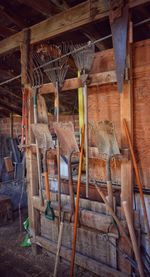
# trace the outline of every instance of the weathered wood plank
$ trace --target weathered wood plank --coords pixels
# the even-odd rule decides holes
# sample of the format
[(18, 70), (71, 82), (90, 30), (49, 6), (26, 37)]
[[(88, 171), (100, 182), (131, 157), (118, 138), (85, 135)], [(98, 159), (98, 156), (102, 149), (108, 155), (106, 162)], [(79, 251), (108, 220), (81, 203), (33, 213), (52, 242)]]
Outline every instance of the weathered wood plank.
[[(88, 87), (97, 86), (110, 83), (115, 83), (116, 81), (116, 75), (115, 71), (107, 71), (109, 72), (104, 72), (100, 73), (92, 74), (89, 75), (89, 80)], [(78, 89), (78, 88), (82, 87), (82, 83), (80, 79), (76, 78), (72, 78), (74, 79), (69, 79), (65, 80), (64, 85), (62, 89), (62, 91), (66, 91), (70, 92), (70, 90)], [(54, 93), (55, 91), (54, 85), (51, 83), (46, 84), (42, 85), (40, 89), (39, 90), (41, 94), (43, 94)]]
[[(91, 12), (89, 8), (89, 2), (87, 1), (83, 3), (65, 11), (55, 16), (41, 22), (29, 28), (31, 33), (31, 44), (36, 43), (39, 41), (46, 40), (46, 39), (55, 37), (68, 31), (70, 31), (92, 22), (98, 20), (105, 18), (108, 14), (108, 6), (107, 6), (105, 1), (104, 0), (102, 1), (96, 1), (91, 5), (93, 5), (93, 9), (96, 11), (95, 15), (91, 16)], [(0, 42), (0, 55), (17, 48), (20, 46), (21, 32), (18, 33), (5, 39), (1, 41)], [(130, 0), (129, 3), (129, 7), (132, 8), (145, 3), (149, 2), (149, 0), (137, 0), (139, 1)]]
[[(78, 253), (77, 251), (76, 256), (75, 263), (80, 266), (98, 275), (98, 276), (105, 277), (109, 275), (109, 277), (126, 277), (130, 275), (123, 273), (115, 269), (97, 261), (93, 259)], [(49, 251), (55, 254), (56, 253), (57, 245), (57, 244), (49, 240), (39, 236), (36, 236), (36, 243), (44, 248)], [(63, 246), (61, 247), (60, 256), (63, 258), (69, 261), (70, 261), (71, 257), (71, 249), (69, 249), (66, 247)]]

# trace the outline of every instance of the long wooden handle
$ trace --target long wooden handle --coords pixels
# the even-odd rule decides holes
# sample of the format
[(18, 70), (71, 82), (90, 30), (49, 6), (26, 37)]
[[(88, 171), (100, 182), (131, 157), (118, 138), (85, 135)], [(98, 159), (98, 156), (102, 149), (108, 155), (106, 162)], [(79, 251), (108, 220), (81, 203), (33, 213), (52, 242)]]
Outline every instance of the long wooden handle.
[(78, 221), (79, 204), (80, 192), (81, 178), (82, 166), (83, 156), (84, 140), (84, 136), (85, 128), (83, 125), (82, 130), (81, 144), (80, 157), (79, 162), (78, 179), (77, 188), (76, 205), (75, 211), (74, 226), (74, 234), (72, 246), (72, 251), (71, 262), (70, 277), (73, 277), (74, 273), (74, 264), (76, 248), (77, 229)]
[(54, 271), (53, 277), (56, 277), (57, 275), (57, 270), (58, 266), (59, 256), (61, 245), (62, 240), (63, 228), (63, 224), (64, 224), (62, 220), (60, 223), (59, 232), (58, 241), (57, 248), (56, 257)]
[(127, 139), (130, 150), (131, 155), (134, 169), (137, 183), (140, 194), (140, 197), (143, 210), (144, 214), (144, 220), (147, 228), (147, 232), (149, 241), (150, 244), (150, 228), (147, 214), (146, 207), (145, 203), (144, 196), (142, 189), (142, 185), (139, 172), (135, 156), (131, 140), (128, 128), (127, 123), (125, 119), (123, 119), (123, 122), (124, 126)]
[(109, 203), (106, 199), (105, 195), (104, 194), (99, 187), (95, 184), (95, 186), (100, 196), (103, 200), (107, 208), (117, 224), (120, 232), (124, 238), (125, 238), (127, 243), (128, 243), (129, 247), (132, 247), (130, 240), (127, 235), (124, 229), (124, 228), (116, 215), (112, 208), (109, 204)]
[(130, 212), (129, 213), (128, 205), (126, 201), (123, 201), (122, 204), (124, 211), (125, 216), (127, 223), (130, 235), (130, 236), (132, 243), (133, 249), (135, 256), (138, 266), (139, 272), (141, 277), (144, 277), (144, 274), (143, 267), (140, 255), (139, 249), (137, 243), (136, 236), (134, 230), (133, 223)]
[(46, 197), (47, 201), (50, 201), (50, 195), (49, 182), (48, 173), (46, 170), (44, 173), (45, 185), (46, 193)]
[(88, 198), (89, 190), (89, 155), (88, 138), (88, 97), (87, 84), (85, 83), (83, 88), (84, 100), (84, 115), (85, 131), (85, 151), (86, 167), (86, 198)]
[(72, 177), (72, 173), (71, 158), (72, 154), (70, 154), (68, 158), (68, 168), (69, 184), (69, 190), (70, 198), (71, 210), (71, 214), (73, 215), (75, 210), (75, 206), (74, 195), (73, 184)]

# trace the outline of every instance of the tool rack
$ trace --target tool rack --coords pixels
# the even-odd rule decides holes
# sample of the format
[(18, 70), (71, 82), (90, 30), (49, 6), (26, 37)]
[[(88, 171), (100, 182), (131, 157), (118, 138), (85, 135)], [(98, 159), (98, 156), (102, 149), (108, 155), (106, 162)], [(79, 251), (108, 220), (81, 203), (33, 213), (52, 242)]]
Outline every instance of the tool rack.
[[(94, 63), (89, 77), (88, 92), (89, 112), (88, 110), (89, 121), (100, 120), (108, 118), (115, 123), (116, 130), (120, 148), (123, 154), (121, 160), (115, 164), (115, 171), (117, 168), (117, 173), (113, 175), (113, 163), (111, 170), (112, 170), (113, 182), (119, 185), (113, 186), (114, 194), (120, 194), (120, 206), (122, 201), (127, 201), (129, 204), (130, 212), (132, 212), (133, 200), (133, 185), (135, 185), (135, 181), (133, 181), (133, 172), (131, 160), (128, 152), (126, 139), (122, 121), (126, 117), (132, 139), (136, 137), (137, 142), (139, 132), (138, 111), (143, 112), (145, 101), (150, 101), (145, 88), (141, 94), (142, 81), (146, 82), (146, 87), (149, 84), (148, 75), (149, 66), (146, 62), (150, 48), (148, 41), (139, 42), (134, 44), (128, 40), (128, 53), (127, 57), (128, 63), (128, 77), (124, 82), (123, 92), (119, 95), (117, 91), (116, 78), (113, 49), (106, 50), (95, 54)], [(106, 227), (110, 228), (110, 221), (111, 217), (106, 213), (106, 208), (104, 204), (98, 201), (97, 193), (94, 187), (90, 184), (92, 200), (89, 192), (89, 199), (84, 199), (85, 195), (84, 184), (81, 185), (83, 189), (81, 203), (81, 225), (76, 257), (76, 264), (93, 272), (102, 276), (108, 276), (111, 272), (111, 276), (130, 276), (131, 272), (131, 266), (124, 258), (117, 254), (116, 250), (103, 241), (99, 249), (97, 245), (100, 241), (97, 236), (97, 231), (106, 232)], [(42, 247), (55, 254), (57, 238), (58, 234), (57, 229), (57, 220), (54, 222), (47, 222), (43, 216), (44, 208), (40, 206), (37, 183), (37, 169), (36, 158), (30, 146), (26, 151), (27, 159), (28, 183), (28, 207), (30, 222), (30, 226), (32, 233), (33, 251), (37, 252)], [(90, 169), (90, 175), (97, 179), (105, 181), (104, 163), (96, 157), (91, 156), (89, 165)], [(71, 231), (73, 227), (68, 221), (66, 215), (65, 232), (65, 237), (63, 241), (60, 256), (70, 261), (71, 249), (70, 250)], [(62, 91), (69, 91), (80, 88), (81, 84), (80, 79), (74, 78), (65, 81)], [(115, 244), (120, 246), (131, 256), (131, 252), (122, 238), (118, 240), (118, 236), (111, 225), (111, 238)], [(33, 108), (31, 90), (28, 103), (29, 115), (29, 131), (28, 138), (30, 143), (34, 142), (33, 135), (31, 131), (30, 125), (33, 121)], [(41, 95), (54, 92), (53, 83), (43, 85), (40, 89)], [(139, 212), (135, 211), (133, 215), (134, 217), (134, 223), (138, 236), (142, 230), (140, 230)], [(52, 192), (53, 206), (57, 217), (57, 201), (56, 194)], [(117, 205), (116, 209), (119, 218), (124, 222), (124, 218), (121, 207)], [(23, 59), (28, 49), (27, 44), (22, 44), (21, 53)], [(67, 204), (67, 196), (62, 193), (62, 201)], [(87, 243), (86, 235), (91, 244), (83, 247), (82, 242)], [(144, 48), (145, 56), (140, 60), (141, 52)], [(96, 245), (92, 245), (92, 239), (96, 240)], [(22, 77), (25, 69), (24, 66), (22, 66)], [(87, 252), (90, 247), (93, 251)], [(146, 119), (142, 118), (144, 125)], [(148, 179), (145, 185), (148, 186)], [(22, 81), (26, 84), (26, 79)], [(133, 123), (135, 127), (133, 131)], [(140, 150), (142, 154), (142, 146)]]

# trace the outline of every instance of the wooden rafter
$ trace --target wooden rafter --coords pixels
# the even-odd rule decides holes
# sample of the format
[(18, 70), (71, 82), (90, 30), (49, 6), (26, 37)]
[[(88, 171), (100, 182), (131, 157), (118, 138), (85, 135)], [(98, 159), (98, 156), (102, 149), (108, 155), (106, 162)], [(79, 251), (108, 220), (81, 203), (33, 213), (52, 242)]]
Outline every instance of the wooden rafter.
[(25, 5), (26, 5), (39, 12), (46, 16), (51, 16), (52, 14), (52, 6), (50, 2), (51, 1), (45, 0), (31, 0), (33, 1), (29, 0), (16, 0), (19, 2), (24, 4)]
[(5, 109), (4, 107), (0, 105), (0, 117), (8, 117), (10, 113), (10, 110)]
[[(70, 9), (63, 11), (65, 12), (59, 13), (59, 14), (30, 27), (31, 39), (31, 44), (50, 38), (53, 38), (64, 33), (68, 31), (74, 30), (87, 24), (97, 20), (101, 20), (108, 16), (108, 9), (104, 0), (103, 1), (99, 1), (95, 2), (95, 12), (96, 10), (95, 16), (91, 17), (91, 13), (89, 9), (89, 1), (87, 1)], [(21, 37), (22, 32), (20, 32), (12, 36), (1, 41), (0, 42), (0, 55), (12, 50), (19, 48), (21, 39), (22, 35)], [(130, 0), (129, 3), (129, 7), (132, 8), (137, 6), (141, 4), (147, 3), (150, 1), (148, 0), (140, 0), (136, 1), (134, 0)]]
[(0, 35), (5, 38), (6, 37), (14, 34), (15, 32), (16, 31), (12, 29), (4, 26), (0, 25)]
[(8, 18), (20, 28), (24, 28), (25, 27), (25, 23), (24, 22), (20, 16), (13, 13), (9, 8), (9, 6), (7, 10), (4, 6), (0, 5), (0, 14), (7, 17)]
[(4, 95), (11, 96), (13, 99), (14, 97), (15, 102), (17, 99), (20, 103), (22, 99), (21, 95), (17, 95), (17, 94), (11, 91), (10, 90), (10, 89), (6, 87), (0, 86), (0, 95)]
[(0, 99), (0, 106), (4, 108), (5, 110), (5, 107), (8, 111), (12, 112), (13, 111), (18, 114), (21, 114), (21, 108), (7, 100), (5, 100), (1, 98)]
[(7, 79), (8, 78), (13, 78), (15, 75), (11, 70), (0, 68), (0, 79), (4, 77)]

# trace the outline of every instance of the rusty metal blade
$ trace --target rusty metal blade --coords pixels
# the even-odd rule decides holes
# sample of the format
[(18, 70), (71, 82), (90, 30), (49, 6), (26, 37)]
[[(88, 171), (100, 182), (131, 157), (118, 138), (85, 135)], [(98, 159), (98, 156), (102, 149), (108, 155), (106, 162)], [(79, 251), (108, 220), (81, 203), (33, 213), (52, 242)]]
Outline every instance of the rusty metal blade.
[(121, 154), (120, 153), (120, 152), (117, 141), (115, 134), (113, 123), (111, 121), (105, 120), (106, 121), (101, 121), (98, 123), (98, 127), (96, 131), (97, 135), (97, 142), (99, 153), (102, 154), (106, 155), (109, 157), (110, 157)]
[(60, 144), (61, 152), (66, 155), (67, 155), (73, 152), (79, 152), (79, 150), (74, 133), (74, 128), (72, 122), (66, 122), (68, 123), (62, 122), (58, 122), (60, 123), (54, 123), (53, 126), (58, 138)]
[(38, 123), (36, 124), (31, 124), (31, 127), (34, 135), (37, 141), (38, 145), (39, 148), (42, 149), (48, 150), (49, 149), (53, 149), (54, 147), (53, 140), (52, 142), (52, 137), (47, 124)]
[(128, 5), (127, 5), (122, 8), (122, 16), (121, 16), (117, 18), (112, 22), (110, 18), (110, 23), (112, 35), (114, 52), (115, 58), (116, 70), (118, 89), (118, 91), (121, 93), (123, 89), (124, 74), (125, 70), (126, 51), (127, 37), (128, 17)]

